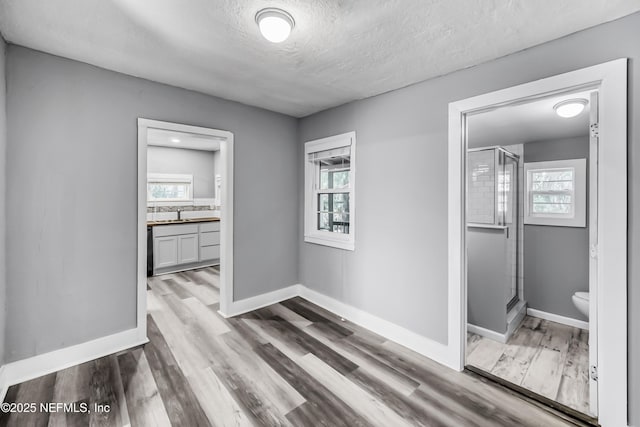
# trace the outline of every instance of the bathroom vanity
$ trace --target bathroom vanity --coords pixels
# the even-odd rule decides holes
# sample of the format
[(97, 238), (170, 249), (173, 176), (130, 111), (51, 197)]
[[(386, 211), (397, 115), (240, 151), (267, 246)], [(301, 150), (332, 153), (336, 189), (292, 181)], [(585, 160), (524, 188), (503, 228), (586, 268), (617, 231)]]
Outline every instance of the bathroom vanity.
[(193, 219), (160, 221), (151, 221), (147, 223), (150, 241), (148, 253), (150, 258), (148, 264), (152, 265), (152, 275), (169, 273), (216, 265), (220, 263), (220, 218), (194, 218)]

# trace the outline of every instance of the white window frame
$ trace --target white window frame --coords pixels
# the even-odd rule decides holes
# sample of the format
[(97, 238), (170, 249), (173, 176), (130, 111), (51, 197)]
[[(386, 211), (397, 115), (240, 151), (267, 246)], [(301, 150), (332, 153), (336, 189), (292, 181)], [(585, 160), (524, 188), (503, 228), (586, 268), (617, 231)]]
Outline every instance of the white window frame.
[[(539, 162), (530, 162), (524, 164), (525, 190), (524, 211), (524, 224), (553, 226), (576, 227), (586, 227), (586, 159), (570, 159), (568, 160), (563, 160)], [(573, 189), (570, 193), (572, 196), (572, 207), (571, 212), (567, 214), (537, 213), (532, 212), (533, 206), (532, 199), (534, 191), (531, 189), (532, 183), (531, 177), (532, 173), (542, 171), (565, 170), (570, 168), (573, 172), (573, 180), (574, 184)]]
[[(180, 201), (183, 205), (185, 202), (192, 203), (193, 201), (193, 175), (191, 174), (153, 173), (147, 173), (147, 200), (150, 205), (174, 204)], [(149, 183), (173, 183), (188, 184), (187, 194), (186, 198), (164, 199), (154, 199), (149, 192), (148, 187)]]
[[(328, 246), (353, 251), (355, 247), (355, 205), (356, 171), (355, 167), (356, 151), (356, 136), (354, 131), (342, 134), (306, 142), (305, 147), (305, 187), (304, 238), (305, 242)], [(309, 155), (317, 152), (345, 147), (350, 147), (350, 157), (349, 188), (337, 190), (334, 192), (349, 193), (349, 233), (338, 233), (317, 229), (318, 192), (330, 192), (333, 190), (325, 191), (318, 191), (316, 178), (319, 174), (319, 165), (315, 162), (309, 160)]]

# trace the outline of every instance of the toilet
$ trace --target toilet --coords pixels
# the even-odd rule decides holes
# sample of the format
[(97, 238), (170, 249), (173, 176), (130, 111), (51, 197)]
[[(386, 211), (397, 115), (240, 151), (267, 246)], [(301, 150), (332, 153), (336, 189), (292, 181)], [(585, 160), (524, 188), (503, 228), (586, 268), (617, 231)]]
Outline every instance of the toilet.
[(572, 297), (572, 301), (575, 306), (584, 316), (589, 317), (589, 292), (576, 292)]

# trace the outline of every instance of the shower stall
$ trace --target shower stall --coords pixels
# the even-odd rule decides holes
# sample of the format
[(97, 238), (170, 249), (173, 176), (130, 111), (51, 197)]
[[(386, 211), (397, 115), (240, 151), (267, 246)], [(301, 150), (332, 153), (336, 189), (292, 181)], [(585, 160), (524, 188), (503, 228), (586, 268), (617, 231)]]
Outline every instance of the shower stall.
[(476, 149), (469, 149), (467, 154), (467, 272), (468, 323), (477, 330), (488, 330), (504, 337), (505, 341), (524, 315), (524, 300), (522, 292), (520, 245), (522, 230), (522, 218), (520, 214), (521, 172), (519, 155), (502, 147), (487, 147)]

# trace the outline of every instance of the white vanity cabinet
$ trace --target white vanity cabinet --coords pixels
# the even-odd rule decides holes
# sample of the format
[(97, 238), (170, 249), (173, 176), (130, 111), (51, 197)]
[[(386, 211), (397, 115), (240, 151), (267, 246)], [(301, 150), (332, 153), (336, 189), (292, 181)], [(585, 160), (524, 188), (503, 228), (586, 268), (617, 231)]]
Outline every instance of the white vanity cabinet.
[(220, 256), (220, 223), (216, 221), (180, 224), (154, 225), (152, 233), (153, 239), (153, 275), (185, 270), (218, 264)]
[(194, 263), (199, 261), (199, 233), (197, 224), (176, 224), (174, 225), (165, 225), (153, 227), (153, 232), (154, 244), (153, 249), (154, 271), (161, 269), (185, 264)]

